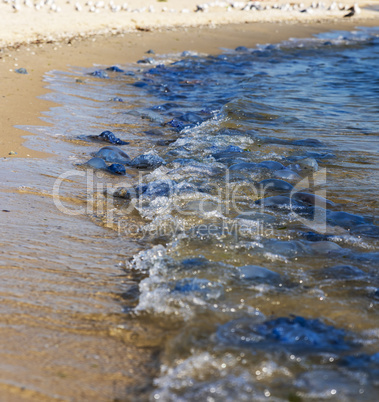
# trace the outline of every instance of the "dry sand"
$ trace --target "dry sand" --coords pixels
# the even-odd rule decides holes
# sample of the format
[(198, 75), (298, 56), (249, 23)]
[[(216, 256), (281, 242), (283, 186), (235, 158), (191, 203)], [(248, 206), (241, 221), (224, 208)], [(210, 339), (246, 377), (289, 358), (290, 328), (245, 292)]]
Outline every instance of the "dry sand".
[[(107, 312), (117, 310), (119, 301), (113, 291), (123, 287), (116, 276), (110, 284), (112, 269), (108, 274), (102, 266), (90, 281), (86, 272), (71, 273), (62, 268), (54, 255), (60, 251), (50, 231), (59, 224), (70, 235), (75, 225), (84, 233), (88, 246), (71, 239), (73, 248), (92, 250), (90, 263), (95, 265), (106, 248), (95, 245), (104, 241), (102, 231), (85, 218), (80, 221), (59, 215), (49, 199), (39, 194), (12, 192), (9, 187), (23, 186), (26, 180), (35, 180), (38, 185), (42, 177), (25, 177), (22, 172), (23, 164), (36, 162), (21, 159), (17, 161), (4, 161), (0, 175), (2, 205), (13, 211), (1, 215), (4, 230), (3, 250), (9, 250), (16, 246), (11, 257), (17, 262), (22, 258), (22, 269), (8, 265), (0, 266), (4, 285), (0, 290), (2, 301), (0, 340), (0, 400), (12, 401), (31, 400), (77, 400), (108, 401), (125, 394), (128, 387), (146, 382), (155, 368), (148, 365), (154, 362), (153, 350), (139, 349), (128, 341), (107, 334), (107, 327), (116, 326), (123, 315), (112, 315)], [(273, 11), (269, 15), (217, 8), (207, 13), (158, 12), (154, 13), (111, 12), (102, 10), (97, 14), (86, 11), (76, 12), (72, 3), (62, 3), (62, 12), (28, 10), (23, 5), (20, 11), (13, 11), (11, 3), (0, 3), (0, 13), (4, 17), (0, 29), (0, 39), (4, 46), (1, 51), (0, 68), (1, 86), (0, 109), (0, 157), (7, 158), (49, 156), (40, 149), (33, 150), (22, 146), (23, 138), (29, 134), (14, 125), (41, 125), (40, 113), (55, 105), (39, 98), (45, 93), (43, 77), (50, 70), (66, 70), (73, 66), (91, 67), (95, 64), (113, 65), (134, 62), (143, 57), (148, 49), (154, 49), (157, 54), (194, 50), (207, 53), (219, 53), (220, 47), (231, 48), (241, 45), (252, 47), (259, 43), (273, 43), (292, 37), (308, 37), (315, 33), (337, 29), (351, 30), (358, 25), (378, 26), (378, 13), (363, 13), (350, 19), (343, 18), (340, 11), (337, 15), (295, 14)], [(41, 307), (39, 303), (41, 295), (49, 295), (54, 302), (57, 295), (66, 303), (74, 293), (78, 309), (86, 300), (97, 313), (90, 316), (58, 305)], [(197, 2), (180, 0), (154, 3), (156, 9), (163, 7), (192, 10)], [(13, 71), (21, 66), (27, 69), (28, 75), (17, 74)], [(137, 9), (144, 2), (135, 0), (129, 3)], [(37, 246), (28, 248), (28, 240), (34, 237)], [(26, 247), (32, 255), (22, 255), (21, 247)], [(90, 355), (97, 356), (98, 364), (88, 359)], [(61, 280), (59, 293), (55, 289), (57, 280)], [(87, 38), (88, 33), (103, 32)], [(58, 231), (57, 243), (63, 239)], [(7, 155), (12, 151), (18, 154), (13, 156)], [(108, 242), (111, 252), (113, 242)], [(83, 265), (88, 262), (83, 256)]]
[[(333, 0), (327, 0), (321, 3), (310, 0), (297, 0), (291, 2), (270, 0), (261, 2), (233, 1), (211, 1), (207, 3), (196, 0), (167, 0), (163, 1), (141, 0), (79, 0), (4, 0), (0, 5), (0, 14), (2, 18), (2, 23), (0, 29), (0, 46), (39, 40), (54, 40), (58, 38), (69, 38), (76, 35), (103, 34), (107, 33), (128, 32), (134, 29), (155, 29), (161, 27), (184, 27), (204, 25), (217, 25), (229, 23), (287, 21), (309, 22), (340, 19), (347, 13), (342, 6), (350, 7), (356, 1), (362, 8), (368, 1), (340, 0), (330, 8)], [(375, 18), (375, 13), (362, 9), (359, 19)], [(249, 5), (254, 4), (264, 9), (259, 11), (255, 8), (250, 9)], [(206, 4), (201, 11), (195, 12), (199, 4)], [(378, 0), (371, 0), (370, 4), (378, 4)], [(271, 8), (278, 5), (277, 9)], [(310, 7), (313, 2), (314, 8)]]

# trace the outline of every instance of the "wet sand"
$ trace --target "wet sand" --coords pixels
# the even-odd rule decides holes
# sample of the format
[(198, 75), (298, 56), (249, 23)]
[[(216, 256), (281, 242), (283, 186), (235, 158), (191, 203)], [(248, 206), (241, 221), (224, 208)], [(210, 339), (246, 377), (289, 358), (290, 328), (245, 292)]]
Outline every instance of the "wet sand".
[[(55, 179), (60, 174), (59, 163), (61, 156), (52, 154), (53, 149), (33, 135), (22, 145), (24, 138), (31, 134), (14, 126), (47, 124), (41, 121), (42, 112), (56, 105), (39, 98), (45, 93), (43, 77), (50, 70), (66, 70), (73, 66), (90, 67), (96, 64), (109, 65), (133, 62), (143, 57), (148, 49), (163, 53), (191, 50), (207, 53), (219, 53), (220, 47), (231, 48), (242, 45), (252, 47), (259, 43), (273, 43), (292, 37), (308, 37), (315, 33), (339, 29), (350, 30), (359, 25), (378, 26), (378, 20), (343, 20), (321, 23), (266, 23), (232, 24), (216, 27), (180, 28), (99, 36), (48, 43), (40, 43), (4, 48), (1, 55), (0, 70), (2, 92), (0, 122), (1, 196), (2, 252), (0, 256), (1, 285), (0, 354), (0, 395), (5, 401), (42, 400), (89, 400), (93, 401), (132, 400), (131, 394), (143, 401), (151, 384), (151, 379), (158, 368), (159, 345), (153, 345), (154, 334), (147, 334), (147, 342), (124, 317), (124, 292), (136, 285), (123, 270), (125, 260), (137, 252), (139, 245), (118, 237), (116, 233), (96, 224), (88, 217), (74, 217), (61, 214), (55, 207), (49, 194)], [(14, 68), (25, 67), (29, 75), (15, 74)], [(11, 150), (18, 154), (9, 156)]]

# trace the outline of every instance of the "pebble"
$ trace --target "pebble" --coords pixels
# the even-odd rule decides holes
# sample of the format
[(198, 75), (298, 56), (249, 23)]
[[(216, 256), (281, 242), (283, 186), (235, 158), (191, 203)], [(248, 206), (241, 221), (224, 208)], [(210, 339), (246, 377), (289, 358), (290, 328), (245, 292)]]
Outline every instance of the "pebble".
[(109, 79), (109, 76), (105, 71), (101, 70), (96, 70), (90, 73), (88, 74), (97, 78), (105, 79)]
[(285, 168), (282, 164), (276, 161), (272, 161), (268, 160), (266, 161), (265, 161), (258, 163), (257, 167), (263, 167), (272, 170), (280, 170)]
[(333, 226), (339, 226), (346, 229), (351, 229), (356, 226), (365, 224), (369, 223), (362, 216), (356, 215), (341, 211), (327, 211), (327, 223)]
[(259, 166), (258, 164), (251, 162), (241, 162), (243, 163), (239, 163), (232, 165), (229, 169), (232, 171), (250, 171), (254, 169), (258, 166)]
[(365, 276), (365, 272), (355, 266), (345, 265), (337, 265), (331, 267), (325, 268), (318, 272), (316, 272), (316, 276), (321, 277), (324, 279), (334, 279), (338, 280), (353, 279), (353, 278)]
[(275, 284), (279, 284), (281, 281), (281, 276), (277, 273), (263, 267), (255, 265), (246, 265), (248, 266), (239, 267), (238, 270), (241, 279), (262, 283)]
[(248, 50), (248, 48), (244, 46), (238, 46), (240, 47), (236, 47), (235, 50), (235, 51), (240, 52), (247, 52)]
[(92, 158), (88, 161), (83, 164), (86, 166), (87, 166), (91, 167), (95, 169), (107, 169), (107, 166), (105, 162), (102, 158), (97, 157), (93, 157), (95, 158)]
[(129, 164), (130, 162), (130, 157), (123, 151), (117, 147), (113, 146), (107, 146), (102, 148), (97, 152), (95, 156), (99, 158), (101, 158), (108, 162), (111, 162), (121, 164)]
[(283, 179), (293, 181), (298, 181), (302, 178), (298, 174), (290, 169), (286, 168), (285, 169), (277, 170), (273, 172), (273, 176), (279, 179)]
[(131, 161), (130, 165), (135, 168), (140, 169), (155, 169), (160, 166), (164, 164), (165, 164), (165, 162), (162, 158), (157, 155), (149, 153), (138, 156)]
[(309, 193), (303, 192), (296, 192), (291, 195), (291, 196), (293, 200), (297, 200), (304, 203), (309, 205), (316, 206), (324, 208), (328, 207), (329, 208), (336, 206), (333, 202), (328, 200), (321, 196)]
[[(111, 0), (106, 8), (105, 1), (86, 1), (85, 6), (90, 13), (99, 13), (100, 10), (116, 13), (122, 11), (136, 13), (147, 13), (166, 12), (188, 14), (192, 13), (213, 11), (215, 7), (217, 12), (220, 8), (227, 12), (235, 10), (246, 12), (266, 12), (270, 10), (278, 10), (283, 13), (291, 13), (296, 12), (300, 14), (323, 13), (341, 13), (341, 16), (348, 17), (358, 14), (362, 11), (357, 4), (350, 6), (333, 2), (327, 8), (323, 2), (313, 3), (307, 8), (301, 3), (288, 3), (280, 5), (276, 4), (263, 6), (258, 2), (213, 2), (201, 4), (197, 4), (192, 10), (186, 8), (178, 9), (163, 7), (157, 11), (153, 5), (130, 10), (127, 3), (120, 4), (116, 4)], [(22, 12), (23, 7), (28, 8), (34, 7), (37, 12), (42, 10), (47, 6), (51, 12), (61, 13), (62, 8), (56, 4), (54, 0), (40, 1), (34, 4), (29, 0), (24, 0), (22, 4), (17, 1), (13, 1), (3, 0), (3, 3), (8, 4), (14, 12)], [(80, 13), (83, 9), (81, 3), (77, 1), (72, 5), (75, 11)], [(345, 14), (347, 9), (349, 13)]]
[(107, 171), (110, 173), (120, 175), (125, 175), (126, 173), (125, 167), (123, 165), (115, 163), (110, 165), (111, 166), (107, 166), (105, 162), (102, 158), (97, 157), (95, 157), (86, 162), (81, 166), (87, 167), (90, 167), (94, 169), (103, 170)]
[(295, 210), (299, 208), (304, 208), (305, 204), (299, 201), (294, 201), (289, 198), (291, 197), (278, 195), (260, 199), (255, 201), (255, 204), (258, 205), (262, 206), (264, 208), (275, 208), (291, 210)]
[(236, 319), (220, 326), (217, 332), (217, 340), (223, 344), (256, 349), (260, 347), (265, 348), (271, 353), (278, 349), (286, 349), (300, 353), (311, 354), (317, 351), (333, 352), (337, 350), (348, 350), (353, 346), (345, 340), (345, 331), (325, 324), (321, 320), (315, 319), (308, 319), (298, 316), (293, 317), (281, 317), (262, 322), (262, 317)]
[(288, 192), (292, 191), (293, 187), (293, 185), (283, 180), (277, 179), (265, 179), (258, 183), (258, 185), (262, 187), (262, 191), (265, 193), (268, 191), (281, 191)]
[(23, 74), (28, 74), (27, 70), (24, 68), (19, 68), (15, 70), (16, 73)]
[(153, 58), (149, 57), (147, 58), (138, 60), (137, 63), (140, 64), (154, 64), (155, 62), (155, 60)]
[(324, 145), (321, 140), (315, 139), (311, 139), (311, 138), (309, 139), (304, 139), (292, 141), (292, 145), (300, 146), (315, 147), (323, 147)]
[(180, 280), (175, 283), (172, 292), (189, 293), (195, 294), (192, 296), (201, 297), (205, 299), (205, 300), (216, 299), (223, 293), (223, 289), (221, 284), (204, 279), (198, 278), (185, 278)]
[(296, 172), (309, 171), (314, 172), (318, 170), (319, 168), (316, 159), (312, 158), (306, 158), (298, 157), (295, 164), (292, 164), (288, 166), (288, 168)]
[(123, 175), (127, 174), (126, 173), (126, 170), (124, 166), (124, 165), (116, 163), (112, 164), (106, 169), (110, 172), (114, 174)]
[(111, 66), (105, 69), (108, 71), (117, 72), (121, 73), (125, 71), (124, 70), (117, 66)]
[(107, 130), (105, 131), (104, 131), (98, 136), (96, 136), (91, 138), (96, 138), (103, 141), (108, 142), (115, 145), (125, 145), (129, 143), (127, 142), (126, 142), (116, 137), (111, 131)]
[(351, 230), (351, 234), (358, 236), (363, 236), (373, 238), (379, 238), (379, 226), (378, 226), (371, 224), (362, 224), (360, 225), (354, 226)]
[(310, 246), (313, 252), (317, 254), (330, 254), (330, 253), (342, 251), (342, 247), (335, 243), (328, 241), (315, 241), (317, 242), (312, 242)]

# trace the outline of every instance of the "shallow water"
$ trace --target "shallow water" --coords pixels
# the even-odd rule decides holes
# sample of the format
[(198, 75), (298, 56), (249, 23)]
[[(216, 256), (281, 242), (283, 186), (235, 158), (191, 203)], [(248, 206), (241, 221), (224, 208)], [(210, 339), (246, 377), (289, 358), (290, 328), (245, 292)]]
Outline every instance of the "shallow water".
[[(133, 287), (103, 275), (102, 288), (112, 294), (114, 286), (123, 290), (123, 321), (128, 324), (116, 326), (118, 337), (136, 327), (133, 340), (138, 346), (160, 348), (160, 368), (150, 393), (150, 400), (376, 400), (379, 369), (378, 286), (378, 238), (379, 134), (379, 37), (377, 29), (363, 29), (355, 32), (332, 32), (308, 40), (292, 40), (278, 45), (260, 45), (257, 49), (226, 50), (219, 57), (195, 54), (155, 56), (135, 65), (120, 66), (124, 72), (106, 71), (102, 65), (95, 71), (75, 68), (69, 73), (54, 71), (45, 78), (52, 92), (46, 97), (60, 104), (44, 114), (51, 127), (29, 127), (27, 129), (40, 134), (59, 157), (56, 165), (41, 163), (40, 168), (53, 178), (37, 191), (52, 194), (52, 181), (63, 173), (65, 179), (57, 190), (63, 215), (93, 226), (75, 239), (77, 249), (65, 256), (66, 245), (63, 243), (61, 256), (68, 264), (89, 240), (88, 232), (107, 233), (109, 237), (83, 252), (114, 256), (114, 244), (127, 246), (117, 254)], [(91, 139), (107, 129), (129, 144), (118, 146), (132, 158), (148, 153), (147, 159), (158, 163), (149, 169), (137, 169), (137, 159), (125, 163), (126, 176), (111, 175), (108, 171), (86, 169), (82, 166), (103, 146), (113, 145)], [(64, 215), (82, 208), (79, 216)], [(267, 179), (284, 179), (288, 184)]]

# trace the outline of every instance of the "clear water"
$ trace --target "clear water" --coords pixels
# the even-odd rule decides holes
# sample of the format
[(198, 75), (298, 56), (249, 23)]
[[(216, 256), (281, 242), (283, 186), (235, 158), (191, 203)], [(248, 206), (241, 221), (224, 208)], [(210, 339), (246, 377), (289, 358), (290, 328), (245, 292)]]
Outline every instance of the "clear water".
[[(333, 32), (306, 40), (297, 40), (250, 49), (227, 50), (217, 57), (197, 54), (154, 56), (148, 63), (120, 66), (125, 72), (107, 72), (109, 79), (89, 75), (93, 70), (74, 69), (69, 73), (54, 71), (45, 77), (52, 92), (47, 97), (61, 105), (44, 114), (52, 127), (27, 128), (40, 133), (61, 157), (60, 169), (71, 172), (60, 188), (67, 210), (76, 210), (75, 199), (86, 205), (85, 213), (97, 224), (118, 233), (118, 240), (133, 241), (143, 251), (125, 253), (125, 271), (137, 285), (124, 290), (125, 327), (118, 325), (119, 333), (135, 325), (136, 345), (159, 348), (160, 369), (153, 381), (149, 399), (166, 401), (301, 400), (375, 401), (378, 394), (379, 353), (378, 206), (379, 170), (379, 30), (363, 29), (355, 32)], [(130, 144), (119, 146), (132, 158), (144, 153), (161, 156), (165, 164), (146, 171), (126, 165), (126, 176), (117, 176), (76, 166), (86, 162), (103, 144), (91, 141), (88, 135), (97, 135), (106, 129)], [(282, 178), (292, 186), (277, 191), (261, 181)], [(145, 185), (139, 198), (131, 189)]]

